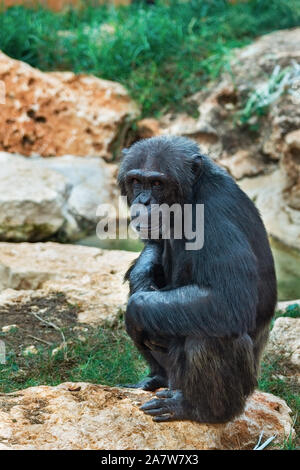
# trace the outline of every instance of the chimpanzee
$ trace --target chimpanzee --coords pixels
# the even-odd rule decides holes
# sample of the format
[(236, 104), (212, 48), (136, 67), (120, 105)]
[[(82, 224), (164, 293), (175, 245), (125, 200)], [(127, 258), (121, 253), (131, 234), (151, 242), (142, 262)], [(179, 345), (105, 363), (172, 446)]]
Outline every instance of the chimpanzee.
[[(132, 387), (152, 391), (162, 387), (167, 389), (156, 392), (156, 397), (140, 407), (156, 421), (187, 420), (210, 423), (226, 422), (243, 412), (246, 399), (256, 386), (260, 357), (267, 340), (270, 322), (274, 312), (277, 294), (273, 259), (264, 225), (253, 203), (226, 171), (200, 152), (197, 143), (184, 137), (160, 136), (138, 141), (125, 150), (118, 177), (122, 195), (127, 195), (129, 205), (141, 204), (150, 216), (153, 205), (169, 204), (188, 205), (193, 208), (201, 204), (204, 208), (203, 226), (204, 242), (199, 249), (186, 249), (186, 236), (172, 237), (172, 223), (169, 237), (144, 238), (144, 250), (129, 269), (125, 277), (130, 282), (130, 295), (125, 316), (126, 330), (150, 366), (150, 375)], [(194, 210), (192, 220), (195, 229)]]

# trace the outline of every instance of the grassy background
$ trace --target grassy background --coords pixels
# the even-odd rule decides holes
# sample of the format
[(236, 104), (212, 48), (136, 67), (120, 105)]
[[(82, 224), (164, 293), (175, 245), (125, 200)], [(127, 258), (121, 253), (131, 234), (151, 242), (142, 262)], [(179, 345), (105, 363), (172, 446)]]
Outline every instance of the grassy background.
[[(253, 0), (232, 4), (224, 0), (192, 0), (187, 2), (158, 0), (155, 5), (146, 5), (141, 2), (126, 7), (98, 6), (88, 6), (80, 10), (70, 9), (62, 13), (55, 13), (45, 9), (29, 10), (22, 7), (14, 7), (0, 13), (0, 49), (10, 56), (24, 61), (43, 70), (72, 70), (77, 73), (83, 72), (120, 82), (128, 88), (131, 94), (140, 104), (144, 115), (153, 115), (166, 110), (182, 107), (182, 99), (199, 90), (208, 80), (217, 76), (223, 68), (227, 66), (230, 54), (233, 48), (245, 45), (259, 35), (279, 29), (300, 25), (300, 0)], [(105, 32), (102, 25), (108, 25), (114, 29), (114, 33)]]

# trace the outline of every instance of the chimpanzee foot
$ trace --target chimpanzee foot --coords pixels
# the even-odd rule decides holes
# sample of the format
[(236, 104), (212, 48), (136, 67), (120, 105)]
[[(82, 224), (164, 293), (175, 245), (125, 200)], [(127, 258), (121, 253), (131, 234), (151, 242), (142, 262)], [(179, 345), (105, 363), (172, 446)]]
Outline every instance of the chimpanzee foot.
[(141, 410), (150, 415), (154, 417), (153, 420), (157, 422), (161, 422), (177, 420), (183, 420), (192, 419), (191, 413), (187, 404), (183, 397), (182, 392), (178, 390), (173, 391), (169, 389), (157, 392), (156, 395), (160, 399), (153, 399), (147, 402), (140, 407)]
[(166, 387), (168, 384), (167, 378), (159, 375), (156, 375), (152, 377), (147, 377), (136, 384), (129, 384), (119, 385), (119, 386), (128, 388), (141, 389), (147, 391), (154, 391), (161, 387)]

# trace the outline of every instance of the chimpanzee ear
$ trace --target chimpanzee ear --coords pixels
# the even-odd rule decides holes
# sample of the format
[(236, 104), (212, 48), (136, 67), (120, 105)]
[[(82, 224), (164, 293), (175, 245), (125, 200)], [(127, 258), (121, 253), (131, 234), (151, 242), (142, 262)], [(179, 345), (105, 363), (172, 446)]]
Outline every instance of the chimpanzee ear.
[(202, 172), (202, 158), (201, 154), (194, 154), (192, 157), (192, 169), (195, 176), (195, 182), (201, 174)]
[(122, 156), (124, 157), (129, 153), (129, 149), (128, 148), (124, 148), (123, 150), (122, 148)]

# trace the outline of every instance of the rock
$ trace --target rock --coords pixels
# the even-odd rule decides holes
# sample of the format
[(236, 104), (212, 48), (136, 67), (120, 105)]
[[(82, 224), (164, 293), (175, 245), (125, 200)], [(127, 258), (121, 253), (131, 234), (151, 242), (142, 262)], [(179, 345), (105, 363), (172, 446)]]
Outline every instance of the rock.
[(217, 130), (210, 124), (209, 117), (212, 107), (210, 103), (206, 103), (205, 108), (203, 111), (203, 116), (197, 120), (192, 117), (182, 113), (175, 116), (171, 114), (162, 117), (160, 121), (160, 134), (183, 135), (197, 141), (204, 153), (209, 153), (214, 158), (220, 156), (222, 148), (220, 139), (219, 138)]
[(0, 52), (0, 81), (4, 81), (6, 92), (6, 103), (1, 105), (0, 124), (0, 150), (26, 155), (59, 156), (67, 154), (79, 156), (100, 156), (110, 160), (123, 144), (126, 131), (131, 121), (139, 115), (138, 107), (130, 98), (124, 87), (118, 83), (86, 75), (76, 75), (70, 72), (59, 72), (45, 73), (31, 67), (23, 62), (12, 59)]
[(286, 362), (297, 368), (297, 375), (300, 375), (300, 318), (278, 317), (275, 322), (271, 332), (266, 352), (281, 356)]
[(123, 283), (123, 277), (130, 264), (138, 255), (138, 253), (113, 250), (104, 250), (76, 245), (71, 245), (48, 242), (49, 243), (0, 243), (0, 306), (21, 303), (25, 304), (35, 299), (48, 298), (54, 293), (63, 293), (68, 301), (78, 307), (78, 321), (87, 323), (104, 324), (102, 323), (114, 324), (120, 316), (120, 312), (125, 309), (128, 293), (128, 285)]
[[(261, 37), (248, 46), (236, 50), (230, 63), (230, 73), (224, 72), (217, 81), (209, 83), (207, 87), (187, 99), (197, 106), (199, 118), (195, 118), (183, 113), (175, 115), (170, 113), (160, 119), (158, 132), (162, 134), (184, 135), (197, 141), (203, 152), (208, 154), (222, 165), (238, 180), (246, 179), (243, 189), (247, 192), (249, 176), (253, 181), (249, 182), (251, 196), (255, 186), (255, 195), (259, 200), (259, 206), (269, 233), (284, 243), (293, 247), (300, 248), (299, 234), (300, 230), (300, 69), (300, 48), (294, 45), (300, 45), (300, 27), (289, 30), (276, 31)], [(279, 86), (284, 77), (285, 83)], [(275, 81), (278, 85), (270, 85)]]
[(137, 131), (139, 139), (142, 139), (149, 138), (157, 136), (161, 134), (160, 124), (158, 120), (153, 118), (146, 118), (137, 122)]
[(59, 158), (27, 158), (17, 155), (0, 152), (0, 163), (1, 167), (0, 182), (0, 240), (7, 241), (35, 241), (44, 240), (54, 235), (59, 239), (75, 240), (95, 230), (97, 222), (96, 211), (99, 204), (108, 203), (116, 205), (117, 197), (117, 190), (114, 182), (116, 169), (114, 165), (109, 165), (97, 158), (66, 156)]
[(238, 180), (245, 176), (254, 176), (264, 171), (264, 165), (260, 162), (253, 158), (249, 152), (245, 150), (241, 150), (236, 152), (233, 156), (220, 160), (220, 164), (226, 168), (231, 174), (234, 178)]
[(288, 205), (284, 194), (286, 183), (285, 177), (280, 169), (278, 169), (270, 174), (262, 175), (252, 178), (245, 178), (238, 181), (239, 186), (243, 189), (254, 202), (260, 212), (268, 233), (277, 239), (289, 246), (295, 248), (300, 249), (300, 211), (294, 209)]
[(290, 410), (284, 401), (270, 394), (259, 392), (254, 393), (248, 400), (244, 414), (227, 424), (212, 425), (190, 422), (154, 423), (151, 418), (139, 410), (139, 405), (151, 398), (152, 394), (144, 391), (114, 388), (84, 383), (65, 383), (55, 387), (45, 386), (32, 387), (9, 395), (2, 395), (0, 399), (0, 443), (7, 449), (49, 449), (138, 450), (178, 450), (243, 449), (253, 449), (258, 440), (260, 433), (264, 430), (264, 440), (276, 434), (275, 444), (281, 443), (292, 431), (292, 421), (290, 415)]
[(42, 168), (32, 162), (28, 162), (23, 158), (1, 153), (0, 156), (1, 172), (0, 179), (0, 239), (5, 240), (15, 240), (15, 241), (43, 239), (52, 235), (58, 231), (63, 224), (65, 218), (63, 214), (64, 206), (67, 196), (67, 184), (63, 176)]

